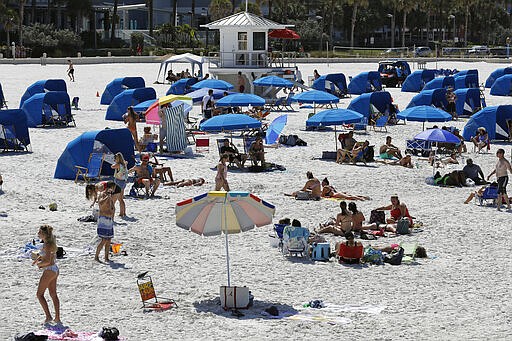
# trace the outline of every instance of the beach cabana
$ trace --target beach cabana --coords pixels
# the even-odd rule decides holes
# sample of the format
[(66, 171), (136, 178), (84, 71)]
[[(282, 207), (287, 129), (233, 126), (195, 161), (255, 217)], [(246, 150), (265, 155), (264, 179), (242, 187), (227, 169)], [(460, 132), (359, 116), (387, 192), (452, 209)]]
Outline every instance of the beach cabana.
[(456, 74), (454, 77), (455, 86), (454, 88), (456, 89), (471, 88), (479, 88), (479, 82), (478, 75), (473, 73), (469, 74), (463, 75)]
[(29, 130), (28, 129), (26, 116), (21, 109), (12, 109), (8, 110), (0, 110), (0, 149), (12, 150), (16, 150), (20, 147), (27, 151), (30, 144)]
[(507, 123), (512, 120), (512, 105), (500, 105), (498, 106), (490, 106), (483, 109), (473, 115), (466, 124), (463, 131), (463, 135), (464, 139), (468, 140), (475, 135), (476, 130), (480, 127), (484, 127), (488, 133), (489, 139), (494, 140), (509, 140), (509, 129)]
[(191, 64), (191, 68), (192, 70), (191, 74), (194, 74), (196, 66), (199, 70), (199, 74), (201, 78), (203, 74), (203, 64), (205, 61), (205, 57), (195, 55), (190, 53), (186, 53), (184, 54), (176, 55), (169, 58), (164, 61), (162, 61), (160, 67), (159, 72), (157, 78), (157, 82), (159, 81), (161, 74), (163, 77), (162, 84), (167, 76), (167, 69), (172, 69), (172, 64), (179, 63), (187, 63)]
[(467, 88), (463, 89), (458, 89), (454, 92), (456, 96), (456, 112), (458, 116), (464, 115), (469, 116), (482, 108), (486, 106), (484, 99), (480, 97), (480, 89), (476, 88)]
[(192, 91), (191, 86), (198, 82), (197, 78), (184, 78), (177, 81), (173, 84), (171, 86), (166, 93), (166, 95), (182, 95)]
[(363, 72), (359, 74), (352, 78), (348, 86), (348, 94), (354, 94), (359, 95), (365, 93), (382, 90), (382, 86), (380, 74), (378, 71), (371, 71), (369, 72)]
[(485, 83), (485, 87), (487, 88), (491, 88), (495, 81), (500, 77), (506, 74), (512, 74), (512, 67), (507, 67), (505, 68), (499, 68), (492, 72), (487, 79)]
[(61, 117), (60, 122), (71, 122), (71, 108), (69, 95), (63, 91), (49, 91), (51, 92), (39, 93), (32, 96), (23, 103), (21, 109), (26, 116), (28, 127), (36, 127), (42, 125), (52, 125), (52, 118), (57, 115)]
[(348, 92), (347, 84), (345, 76), (343, 73), (338, 73), (334, 74), (330, 74), (321, 76), (313, 82), (312, 88), (316, 90), (325, 91), (339, 97), (344, 97)]
[(352, 100), (347, 108), (354, 111), (359, 113), (368, 118), (370, 115), (372, 105), (382, 113), (389, 109), (392, 102), (391, 94), (386, 91), (377, 91), (379, 92), (367, 93), (363, 94), (357, 97)]
[(508, 96), (512, 95), (512, 74), (506, 74), (496, 79), (491, 88), (490, 93), (491, 95), (500, 96)]
[(109, 105), (112, 101), (114, 97), (125, 90), (129, 89), (144, 88), (146, 83), (142, 77), (125, 77), (123, 78), (117, 78), (108, 84), (102, 94), (100, 104), (105, 105)]
[(451, 88), (455, 88), (455, 81), (453, 76), (445, 76), (443, 77), (439, 77), (435, 78), (426, 84), (422, 90), (422, 91), (435, 89), (453, 87)]
[(432, 105), (438, 108), (444, 109), (447, 108), (448, 103), (446, 99), (446, 88), (437, 88), (439, 89), (427, 90), (423, 90), (418, 94), (413, 97), (407, 107), (408, 108), (421, 105)]
[(101, 172), (102, 175), (113, 175), (113, 170), (110, 165), (114, 162), (114, 155), (118, 152), (122, 152), (124, 158), (128, 163), (128, 168), (133, 167), (135, 163), (134, 154), (134, 142), (130, 131), (125, 128), (119, 129), (109, 129), (85, 132), (67, 144), (65, 149), (58, 160), (53, 178), (62, 179), (74, 180), (76, 175), (76, 170), (75, 166), (87, 167), (88, 161), (91, 153), (105, 153), (106, 155)]
[(116, 95), (107, 109), (105, 118), (106, 120), (123, 121), (123, 117), (122, 116), (126, 113), (129, 106), (133, 106), (145, 101), (153, 99), (156, 99), (156, 92), (153, 88), (149, 88), (128, 89), (117, 95)]
[(21, 108), (24, 102), (29, 98), (34, 95), (39, 93), (43, 93), (51, 91), (60, 91), (67, 92), (67, 87), (65, 81), (61, 79), (49, 79), (47, 80), (40, 80), (34, 83), (27, 88), (25, 92), (20, 101), (19, 109)]
[(435, 77), (436, 70), (416, 70), (406, 78), (402, 85), (401, 92), (418, 92), (422, 90), (426, 83), (427, 83), (434, 79)]
[(471, 69), (467, 70), (462, 70), (458, 71), (453, 75), (456, 76), (462, 76), (470, 74), (473, 74), (477, 76), (478, 78), (478, 70), (476, 69)]

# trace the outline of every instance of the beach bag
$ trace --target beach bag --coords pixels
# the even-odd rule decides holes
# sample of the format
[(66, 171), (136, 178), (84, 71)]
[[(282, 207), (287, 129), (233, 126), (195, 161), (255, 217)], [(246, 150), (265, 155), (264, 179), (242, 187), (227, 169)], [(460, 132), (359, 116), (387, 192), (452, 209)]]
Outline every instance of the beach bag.
[(296, 193), (296, 195), (295, 199), (298, 200), (310, 200), (311, 198), (310, 193), (306, 191), (300, 191)]
[(36, 335), (32, 332), (25, 334), (19, 334), (14, 337), (14, 340), (17, 341), (37, 341), (48, 340), (48, 336), (46, 335)]
[(374, 150), (373, 146), (368, 146), (365, 150), (363, 154), (363, 157), (364, 161), (369, 162), (373, 162), (374, 160)]
[(396, 233), (399, 234), (409, 234), (410, 232), (409, 227), (410, 229), (410, 222), (408, 218), (404, 217), (400, 219), (399, 220), (397, 223)]
[(289, 135), (287, 138), (287, 140), (285, 144), (289, 146), (296, 146), (296, 143), (298, 139), (299, 139), (297, 135)]
[(389, 264), (392, 265), (400, 265), (402, 261), (402, 259), (404, 255), (404, 250), (401, 246), (398, 251), (385, 256), (384, 258), (384, 262)]
[(56, 257), (57, 259), (61, 259), (65, 257), (63, 256), (66, 255), (66, 251), (62, 248), (64, 247), (59, 247), (57, 248)]
[(119, 335), (119, 331), (117, 328), (113, 327), (103, 327), (103, 328), (99, 335), (101, 337), (105, 340), (107, 341), (111, 341), (118, 340)]
[(384, 260), (382, 252), (378, 250), (376, 250), (371, 247), (367, 247), (364, 252), (363, 258), (363, 262), (372, 264), (379, 265), (383, 264)]
[(372, 210), (370, 216), (369, 224), (370, 223), (376, 223), (377, 225), (386, 223), (385, 222), (385, 213), (384, 211)]

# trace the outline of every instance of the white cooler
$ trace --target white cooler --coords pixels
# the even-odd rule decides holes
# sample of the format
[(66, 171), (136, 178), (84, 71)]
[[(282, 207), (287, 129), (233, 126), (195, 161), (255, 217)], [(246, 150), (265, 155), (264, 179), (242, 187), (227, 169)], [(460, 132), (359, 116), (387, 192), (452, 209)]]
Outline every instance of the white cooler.
[(250, 299), (249, 288), (244, 286), (245, 287), (238, 287), (236, 286), (232, 287), (224, 286), (220, 286), (220, 298), (221, 306), (225, 309), (247, 309), (250, 303)]

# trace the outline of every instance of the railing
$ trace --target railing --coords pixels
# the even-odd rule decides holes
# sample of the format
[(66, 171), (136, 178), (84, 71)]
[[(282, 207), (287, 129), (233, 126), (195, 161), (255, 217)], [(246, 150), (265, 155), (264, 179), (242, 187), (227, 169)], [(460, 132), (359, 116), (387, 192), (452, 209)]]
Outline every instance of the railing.
[(209, 64), (209, 68), (262, 68), (285, 67), (295, 67), (296, 63), (296, 52), (277, 52), (255, 51), (235, 51), (233, 52), (211, 52), (208, 54)]
[(121, 30), (117, 30), (116, 35), (126, 42), (131, 43), (131, 34), (135, 32), (142, 34), (144, 38), (144, 45), (147, 46), (156, 46), (157, 44), (156, 39), (152, 37), (148, 34), (150, 32), (146, 30), (129, 30), (119, 29)]

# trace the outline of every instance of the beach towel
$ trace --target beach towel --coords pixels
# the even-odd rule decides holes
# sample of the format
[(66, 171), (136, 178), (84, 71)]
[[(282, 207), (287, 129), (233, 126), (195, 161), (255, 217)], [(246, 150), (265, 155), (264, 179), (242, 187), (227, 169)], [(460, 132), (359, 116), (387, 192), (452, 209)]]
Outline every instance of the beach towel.
[(177, 152), (184, 151), (188, 145), (187, 141), (183, 110), (184, 110), (184, 105), (182, 104), (175, 107), (170, 106), (165, 109), (166, 123), (166, 144), (168, 152)]
[[(47, 335), (49, 340), (62, 340), (85, 341), (104, 341), (104, 339), (99, 336), (99, 332), (85, 332), (81, 331), (77, 332), (66, 333), (65, 330), (48, 330), (46, 329), (35, 332), (36, 335)], [(124, 338), (119, 336), (118, 340), (127, 340)]]

